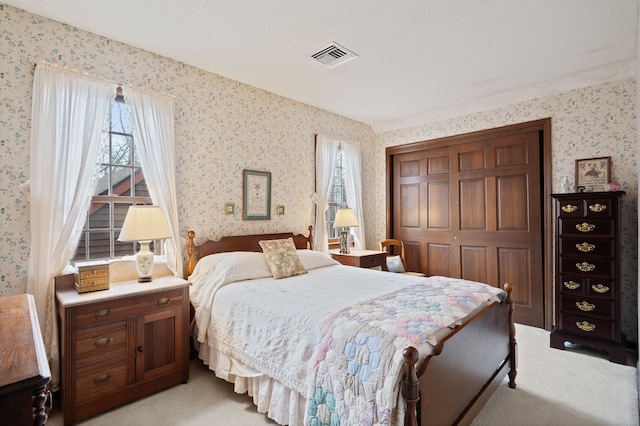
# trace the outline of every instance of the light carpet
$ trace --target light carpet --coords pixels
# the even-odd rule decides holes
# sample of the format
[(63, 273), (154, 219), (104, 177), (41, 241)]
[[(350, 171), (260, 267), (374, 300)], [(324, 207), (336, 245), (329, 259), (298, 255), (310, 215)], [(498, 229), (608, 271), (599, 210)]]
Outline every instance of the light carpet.
[[(474, 421), (473, 426), (536, 426), (540, 425), (577, 426), (638, 426), (638, 401), (635, 357), (630, 353), (628, 366), (610, 363), (604, 354), (573, 345), (564, 350), (549, 348), (549, 331), (516, 324), (519, 364), (518, 363), (517, 389), (510, 389), (506, 383), (501, 384)], [(264, 415), (257, 412), (249, 396), (233, 393), (233, 385), (216, 378), (198, 359), (190, 362), (190, 381), (186, 384), (177, 386), (87, 420), (79, 424), (92, 426), (177, 425), (197, 426), (206, 425), (231, 425), (235, 426), (276, 425)], [(55, 407), (47, 425), (61, 426), (63, 422), (59, 407)]]

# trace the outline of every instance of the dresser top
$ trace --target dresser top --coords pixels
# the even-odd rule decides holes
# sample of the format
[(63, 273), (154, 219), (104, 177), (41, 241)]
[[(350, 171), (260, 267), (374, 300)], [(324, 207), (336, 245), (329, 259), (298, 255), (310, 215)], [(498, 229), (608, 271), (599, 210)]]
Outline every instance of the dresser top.
[(29, 294), (21, 294), (13, 296), (0, 297), (0, 396), (22, 389), (36, 388), (46, 385), (50, 380), (50, 372), (40, 330), (33, 296)]
[(135, 280), (129, 281), (110, 283), (110, 289), (84, 293), (78, 293), (73, 286), (73, 281), (70, 285), (57, 286), (56, 296), (59, 303), (64, 307), (68, 307), (88, 303), (126, 297), (133, 295), (139, 295), (150, 294), (155, 292), (190, 286), (189, 282), (181, 278), (173, 276), (162, 276), (164, 277), (154, 278), (152, 282), (140, 283)]

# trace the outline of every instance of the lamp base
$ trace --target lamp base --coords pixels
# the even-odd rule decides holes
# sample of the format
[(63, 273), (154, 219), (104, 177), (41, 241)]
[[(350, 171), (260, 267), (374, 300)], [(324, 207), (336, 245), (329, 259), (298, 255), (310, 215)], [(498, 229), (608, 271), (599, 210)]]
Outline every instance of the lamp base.
[(140, 241), (140, 250), (136, 257), (136, 267), (138, 274), (138, 282), (143, 283), (152, 281), (152, 271), (154, 260), (154, 254), (150, 250), (149, 245), (151, 241)]
[(348, 254), (349, 252), (349, 245), (348, 247), (349, 239), (349, 231), (341, 231), (340, 236), (340, 253), (343, 254)]

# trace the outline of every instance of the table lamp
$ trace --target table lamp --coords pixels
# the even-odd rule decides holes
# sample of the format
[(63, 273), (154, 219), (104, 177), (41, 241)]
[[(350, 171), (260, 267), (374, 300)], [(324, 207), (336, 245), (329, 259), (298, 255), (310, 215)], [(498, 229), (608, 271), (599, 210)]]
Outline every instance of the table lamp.
[(138, 241), (140, 245), (140, 249), (136, 257), (136, 268), (139, 276), (138, 282), (152, 282), (152, 272), (154, 261), (154, 255), (150, 250), (149, 245), (151, 241), (169, 238), (171, 235), (167, 223), (159, 206), (143, 205), (141, 206), (130, 206), (126, 216), (119, 236), (117, 241), (128, 242)]
[(341, 208), (337, 210), (335, 218), (333, 228), (343, 228), (340, 235), (340, 253), (347, 254), (349, 253), (349, 227), (353, 227), (358, 226), (355, 216), (351, 208)]

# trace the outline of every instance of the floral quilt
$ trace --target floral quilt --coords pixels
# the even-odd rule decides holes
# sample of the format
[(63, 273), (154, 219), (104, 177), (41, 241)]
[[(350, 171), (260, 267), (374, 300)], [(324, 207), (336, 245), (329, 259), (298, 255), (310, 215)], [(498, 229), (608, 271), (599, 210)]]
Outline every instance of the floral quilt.
[(307, 407), (305, 415), (305, 425), (311, 426), (368, 425), (386, 425), (397, 424), (404, 411), (400, 398), (401, 372), (403, 365), (402, 350), (408, 346), (415, 346), (422, 354), (421, 345), (436, 345), (436, 332), (446, 327), (454, 327), (471, 312), (488, 301), (503, 300), (507, 295), (500, 289), (481, 283), (445, 277), (428, 277), (421, 283), (388, 294), (382, 297), (347, 307), (326, 318), (321, 327), (312, 357), (311, 373), (307, 395)]

